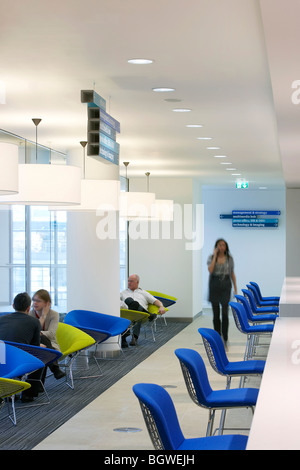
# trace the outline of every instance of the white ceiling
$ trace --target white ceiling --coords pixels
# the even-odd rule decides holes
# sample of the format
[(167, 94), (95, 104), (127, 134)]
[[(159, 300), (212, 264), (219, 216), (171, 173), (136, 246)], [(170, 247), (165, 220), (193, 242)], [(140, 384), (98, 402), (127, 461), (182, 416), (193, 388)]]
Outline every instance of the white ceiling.
[[(217, 184), (234, 187), (235, 177), (230, 173), (239, 173), (255, 188), (265, 185), (269, 188), (281, 186), (299, 186), (300, 176), (297, 165), (300, 136), (297, 127), (300, 107), (292, 103), (292, 82), (300, 78), (300, 64), (298, 59), (300, 2), (296, 0), (158, 0), (151, 2), (147, 0), (1, 0), (0, 33), (0, 84), (5, 85), (5, 104), (0, 104), (1, 128), (31, 140), (35, 141), (35, 128), (31, 120), (35, 117), (43, 118), (38, 130), (39, 143), (65, 152), (79, 146), (79, 141), (87, 139), (87, 109), (80, 99), (80, 90), (94, 88), (107, 102), (107, 112), (121, 123), (121, 132), (117, 139), (120, 145), (120, 167), (124, 175), (123, 161), (130, 161), (130, 176), (144, 176), (148, 170), (152, 176), (196, 176), (205, 184)], [(128, 58), (153, 58), (153, 64), (140, 66), (127, 64)], [(152, 88), (159, 86), (174, 87), (174, 93), (153, 93)], [(171, 110), (176, 107), (191, 108), (190, 113), (176, 113)], [(219, 161), (232, 162), (235, 171), (229, 171)], [(202, 129), (186, 128), (186, 124), (203, 124)], [(210, 141), (197, 140), (200, 136), (213, 137)], [(207, 150), (206, 146), (219, 146), (220, 150)], [(213, 155), (226, 155), (228, 159), (216, 159)], [(173, 103), (165, 99), (177, 99), (181, 101)]]

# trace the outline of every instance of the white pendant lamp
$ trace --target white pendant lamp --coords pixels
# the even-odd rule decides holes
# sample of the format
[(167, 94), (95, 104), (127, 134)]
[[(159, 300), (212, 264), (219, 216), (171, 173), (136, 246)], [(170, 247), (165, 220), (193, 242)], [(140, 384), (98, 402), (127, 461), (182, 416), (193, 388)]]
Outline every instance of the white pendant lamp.
[(47, 207), (50, 211), (54, 210), (74, 211), (112, 211), (116, 211), (119, 209), (120, 189), (120, 182), (116, 180), (81, 180), (81, 200), (80, 204), (71, 206), (61, 206), (57, 207), (51, 206)]
[(120, 200), (120, 180), (95, 180), (85, 179), (85, 166), (86, 162), (85, 149), (87, 142), (82, 140), (80, 143), (83, 148), (84, 177), (81, 181), (81, 201), (79, 205), (54, 207), (50, 206), (48, 208), (49, 210), (80, 211), (115, 211), (119, 210)]
[[(65, 165), (39, 164), (19, 164), (18, 168), (19, 186), (19, 190), (18, 194), (0, 196), (0, 204), (10, 205), (13, 204), (36, 205), (71, 205), (80, 203), (81, 193), (81, 175), (80, 168), (75, 166)], [(41, 121), (41, 119), (32, 119), (36, 127)], [(36, 160), (37, 158), (37, 138), (36, 140)]]
[(80, 168), (75, 166), (63, 165), (39, 164), (20, 164), (18, 169), (19, 175), (19, 193), (8, 196), (0, 196), (0, 204), (45, 205), (63, 205), (79, 204), (81, 196), (81, 188), (80, 184), (81, 180)]
[[(146, 192), (132, 192), (121, 192), (120, 199), (120, 217), (121, 217), (129, 221), (132, 220), (146, 220), (150, 218), (151, 212), (151, 208), (154, 203), (155, 199), (155, 194), (148, 191)], [(127, 177), (127, 168), (130, 162), (123, 162), (126, 168), (126, 179)]]
[(18, 191), (18, 149), (17, 145), (8, 143), (0, 142), (0, 195), (12, 194), (16, 194)]
[(124, 218), (127, 220), (143, 220), (148, 219), (151, 213), (151, 208), (155, 201), (155, 194), (146, 192), (121, 192), (120, 197), (120, 217)]

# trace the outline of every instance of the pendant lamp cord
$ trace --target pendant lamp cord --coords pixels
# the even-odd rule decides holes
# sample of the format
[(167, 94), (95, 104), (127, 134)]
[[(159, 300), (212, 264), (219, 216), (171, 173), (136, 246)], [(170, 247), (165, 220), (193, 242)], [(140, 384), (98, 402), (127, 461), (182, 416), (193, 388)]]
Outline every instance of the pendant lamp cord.
[(80, 141), (80, 143), (83, 149), (83, 179), (85, 179), (86, 175), (86, 159), (85, 148), (87, 144), (87, 141)]
[(38, 148), (37, 141), (37, 128), (40, 123), (42, 119), (38, 118), (32, 118), (32, 120), (34, 124), (36, 127), (36, 164), (37, 162), (37, 152)]

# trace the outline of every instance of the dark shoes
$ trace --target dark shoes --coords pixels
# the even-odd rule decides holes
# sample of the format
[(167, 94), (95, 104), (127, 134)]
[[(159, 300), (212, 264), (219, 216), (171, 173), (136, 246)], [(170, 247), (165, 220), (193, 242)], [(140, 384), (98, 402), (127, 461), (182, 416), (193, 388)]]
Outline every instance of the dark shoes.
[(150, 314), (149, 312), (149, 320), (147, 321), (151, 322), (157, 318), (157, 315), (155, 314)]
[(53, 374), (55, 378), (56, 379), (58, 380), (66, 376), (65, 372), (64, 372), (60, 369), (58, 365), (50, 365), (49, 368)]
[(21, 396), (21, 401), (22, 403), (26, 403), (33, 402), (34, 401), (34, 397), (30, 396)]
[(138, 337), (136, 335), (132, 335), (132, 340), (131, 338), (130, 346), (136, 346), (138, 343)]

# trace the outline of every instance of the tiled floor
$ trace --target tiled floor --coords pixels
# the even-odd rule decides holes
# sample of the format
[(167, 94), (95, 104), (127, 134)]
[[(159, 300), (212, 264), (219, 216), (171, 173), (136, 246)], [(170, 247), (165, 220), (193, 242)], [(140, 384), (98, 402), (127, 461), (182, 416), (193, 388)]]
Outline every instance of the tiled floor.
[[(215, 373), (209, 364), (198, 328), (203, 327), (212, 327), (212, 318), (209, 312), (199, 317), (179, 334), (148, 358), (74, 417), (52, 434), (35, 448), (39, 450), (141, 450), (154, 450), (144, 423), (138, 401), (132, 391), (132, 386), (139, 382), (148, 382), (166, 386), (174, 402), (182, 430), (185, 437), (194, 437), (205, 436), (208, 416), (208, 411), (199, 407), (192, 402), (187, 392), (178, 360), (174, 353), (175, 349), (179, 347), (195, 349), (201, 354), (206, 364), (210, 382), (213, 389), (225, 388), (227, 379)], [(233, 360), (242, 360), (246, 342), (246, 337), (238, 331), (232, 318), (230, 318), (228, 359)], [(250, 410), (228, 410), (226, 423), (226, 427), (249, 427), (251, 422), (252, 414)], [(246, 382), (246, 386), (259, 387), (260, 379), (254, 378)], [(116, 428), (135, 428), (135, 432), (116, 432)], [(238, 386), (239, 382), (236, 378), (232, 383), (232, 387)], [(239, 431), (244, 435), (248, 431)], [(219, 415), (215, 418), (217, 425)]]

